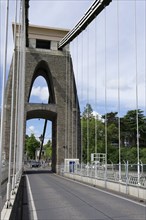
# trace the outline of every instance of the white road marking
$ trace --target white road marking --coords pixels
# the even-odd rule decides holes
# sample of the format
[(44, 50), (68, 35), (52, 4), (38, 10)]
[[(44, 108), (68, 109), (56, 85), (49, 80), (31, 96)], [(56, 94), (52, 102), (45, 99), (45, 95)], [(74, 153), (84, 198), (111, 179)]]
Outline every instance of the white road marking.
[(32, 208), (33, 219), (36, 220), (38, 220), (36, 209), (33, 198), (31, 189), (29, 179), (27, 175), (26, 174), (27, 183), (30, 197), (30, 200)]

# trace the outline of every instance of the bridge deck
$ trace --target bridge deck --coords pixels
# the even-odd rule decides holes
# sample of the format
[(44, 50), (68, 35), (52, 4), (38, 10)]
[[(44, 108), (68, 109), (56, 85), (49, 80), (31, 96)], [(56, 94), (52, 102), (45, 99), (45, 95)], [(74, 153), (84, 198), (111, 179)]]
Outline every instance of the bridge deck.
[(84, 185), (58, 176), (48, 171), (35, 170), (28, 170), (25, 177), (26, 179), (27, 187), (24, 193), (23, 204), (23, 220), (27, 218), (27, 220), (50, 220), (60, 220), (66, 220), (70, 219), (75, 220), (97, 219), (104, 220), (111, 219), (115, 220), (119, 219), (124, 220), (129, 220), (133, 219), (140, 220), (146, 220), (146, 208), (144, 204), (139, 203), (135, 201), (131, 201), (125, 198), (104, 192), (96, 188), (90, 187)]

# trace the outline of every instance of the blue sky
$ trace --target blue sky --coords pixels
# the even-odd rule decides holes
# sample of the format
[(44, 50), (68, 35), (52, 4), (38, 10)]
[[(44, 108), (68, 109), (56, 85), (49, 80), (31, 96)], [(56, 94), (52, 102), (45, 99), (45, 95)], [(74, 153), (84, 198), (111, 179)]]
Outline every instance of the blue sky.
[[(118, 72), (120, 76), (120, 115), (124, 114), (129, 110), (136, 108), (136, 74), (137, 72), (138, 96), (138, 107), (146, 112), (146, 60), (145, 52), (146, 48), (146, 29), (146, 4), (145, 0), (136, 0), (136, 15), (135, 12), (135, 1), (127, 0), (113, 0), (111, 4), (92, 23), (79, 37), (70, 44), (70, 46), (73, 62), (81, 110), (82, 112), (87, 102), (89, 102), (92, 106), (93, 110), (101, 114), (105, 114), (105, 66), (106, 68), (106, 83), (107, 87), (106, 92), (107, 112), (114, 111), (118, 111)], [(91, 0), (65, 1), (61, 0), (55, 1), (41, 0), (43, 1), (30, 0), (29, 17), (30, 24), (71, 29), (79, 20), (87, 10), (93, 1)], [(47, 98), (46, 93), (47, 89), (45, 81), (42, 79), (37, 79), (33, 88), (31, 99), (32, 102), (46, 102)], [(12, 21), (14, 21), (14, 1), (10, 1), (9, 39), (8, 50), (8, 56), (7, 69), (9, 69), (13, 50), (12, 30), (11, 25)], [(6, 0), (1, 0), (1, 40), (0, 45), (2, 49), (1, 51), (0, 76), (0, 88), (1, 90), (2, 78), (2, 74), (4, 27), (5, 20), (4, 20)], [(29, 134), (33, 131), (38, 138), (40, 136), (43, 125), (42, 120), (37, 119), (28, 121), (27, 126), (27, 133)], [(48, 139), (51, 137), (51, 124), (49, 123), (46, 135)], [(119, 12), (117, 17), (117, 3), (118, 1)], [(119, 45), (118, 42), (118, 27), (119, 29)], [(118, 63), (118, 49), (119, 51), (119, 66)], [(106, 50), (105, 47), (105, 38), (106, 40)], [(105, 55), (106, 57), (106, 66), (105, 63)], [(136, 27), (135, 24), (135, 17), (136, 19)]]

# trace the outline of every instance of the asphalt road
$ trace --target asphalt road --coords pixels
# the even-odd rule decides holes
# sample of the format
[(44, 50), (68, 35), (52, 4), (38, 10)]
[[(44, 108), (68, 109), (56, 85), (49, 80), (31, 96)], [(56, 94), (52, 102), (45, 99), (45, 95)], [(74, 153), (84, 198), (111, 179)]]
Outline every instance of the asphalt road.
[(29, 183), (32, 194), (29, 191), (29, 207), (32, 220), (88, 220), (138, 220), (146, 220), (146, 207), (144, 203), (133, 202), (127, 199), (122, 198), (119, 196), (114, 196), (113, 194), (109, 194), (100, 190), (83, 185), (76, 182), (67, 180), (56, 175), (51, 173), (41, 173), (33, 172), (27, 174), (27, 178)]

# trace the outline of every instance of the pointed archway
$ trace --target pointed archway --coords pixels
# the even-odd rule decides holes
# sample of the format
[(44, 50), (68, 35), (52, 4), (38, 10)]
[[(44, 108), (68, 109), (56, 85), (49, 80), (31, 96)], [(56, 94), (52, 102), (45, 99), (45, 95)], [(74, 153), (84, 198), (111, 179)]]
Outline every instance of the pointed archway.
[[(60, 29), (53, 29), (33, 26), (29, 26), (28, 35), (29, 33), (29, 46), (26, 50), (25, 71), (25, 86), (24, 109), (24, 132), (26, 129), (26, 121), (30, 119), (36, 118), (40, 118), (50, 120), (52, 123), (52, 147), (53, 151), (52, 162), (52, 170), (55, 172), (59, 172), (59, 166), (64, 162), (65, 154), (67, 158), (80, 158), (80, 112), (76, 88), (73, 69), (71, 57), (67, 46), (64, 50), (58, 50), (57, 46), (59, 41), (65, 36), (68, 31)], [(5, 147), (6, 154), (8, 158), (9, 152), (10, 115), (11, 97), (12, 71), (12, 65), (11, 65), (9, 77), (7, 84), (6, 93), (6, 97), (5, 101), (6, 111), (5, 115), (6, 119), (4, 129), (4, 140), (3, 145)], [(49, 93), (48, 103), (31, 103), (29, 102), (32, 89), (34, 83), (37, 77), (43, 77), (46, 81)], [(42, 40), (42, 41), (46, 39), (50, 41), (50, 48), (38, 48), (36, 43), (38, 38)], [(25, 131), (24, 133), (22, 143), (24, 146), (25, 136)], [(15, 53), (19, 53), (19, 48), (17, 48)], [(66, 148), (66, 155), (64, 152)], [(16, 81), (15, 83), (15, 89), (16, 87)]]

